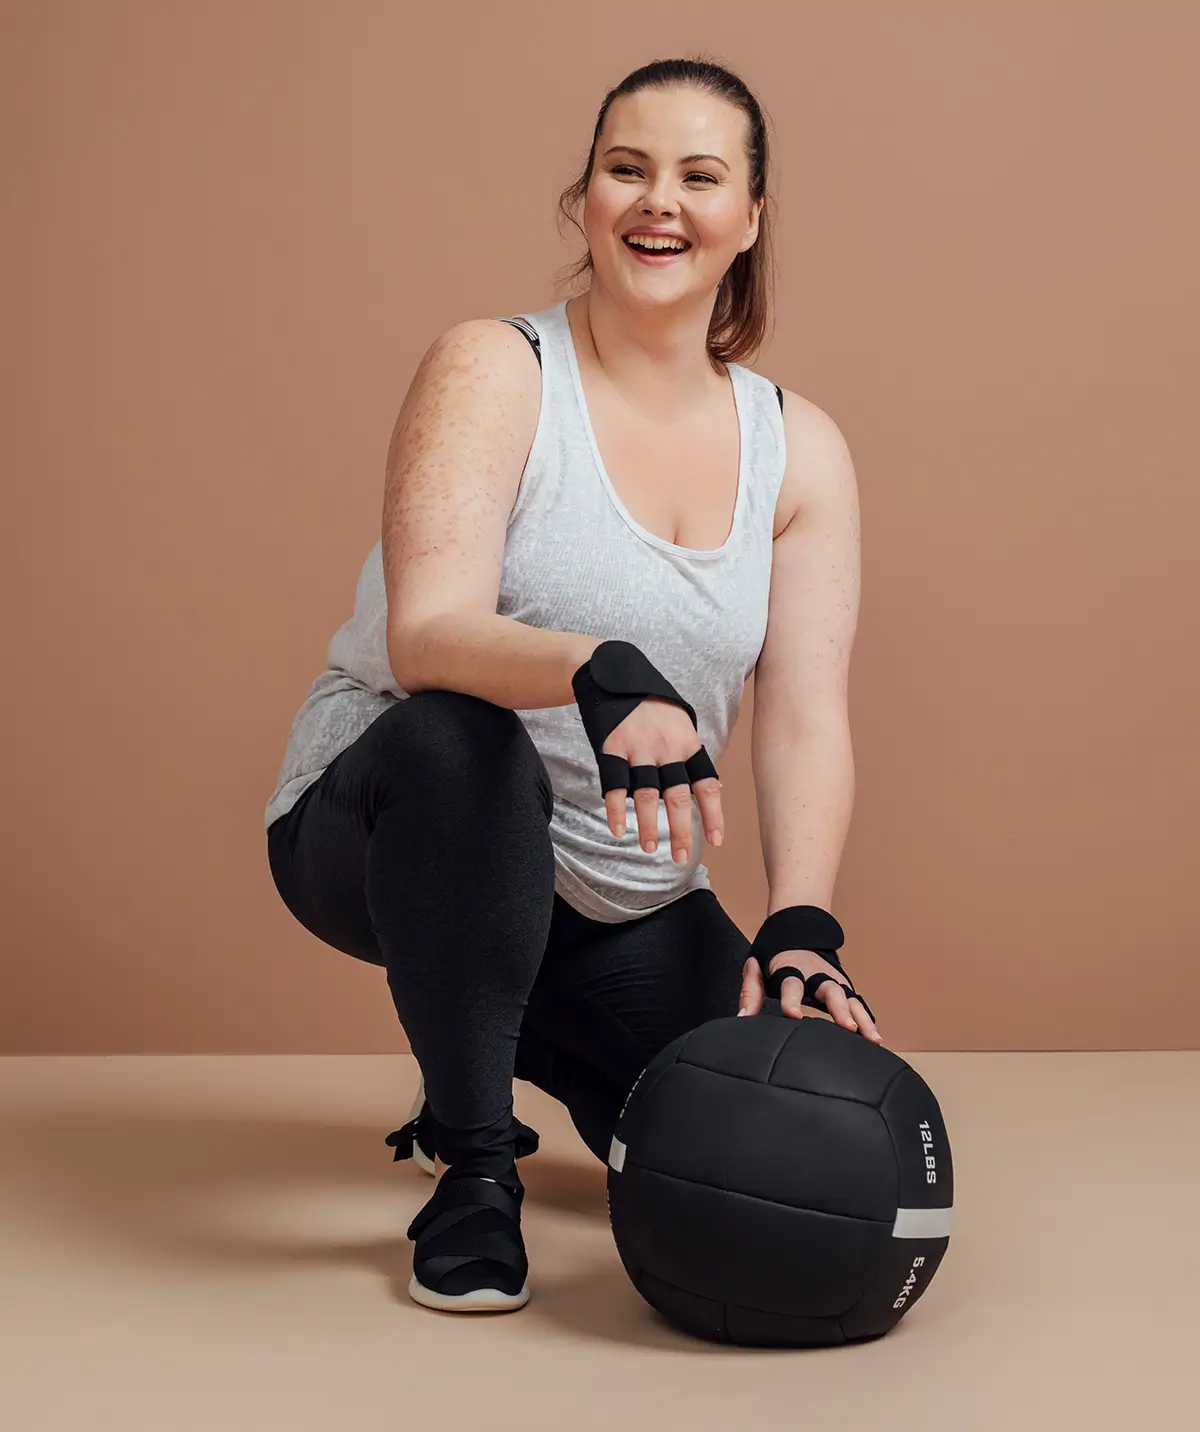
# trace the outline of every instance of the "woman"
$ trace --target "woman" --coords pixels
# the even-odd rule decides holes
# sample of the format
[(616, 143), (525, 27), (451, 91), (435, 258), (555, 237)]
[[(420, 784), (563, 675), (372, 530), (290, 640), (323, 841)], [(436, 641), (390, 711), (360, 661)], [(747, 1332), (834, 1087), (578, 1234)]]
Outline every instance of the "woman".
[[(271, 872), (285, 904), (312, 933), (339, 950), (381, 966), (424, 1079), (410, 1121), (387, 1142), (442, 1177), (408, 1231), (415, 1244), (411, 1297), (440, 1310), (520, 1308), (529, 1297), (517, 1159), (537, 1148), (537, 1134), (513, 1116), (512, 1078), (525, 1078), (564, 1103), (587, 1146), (604, 1162), (623, 1101), (648, 1060), (671, 1039), (717, 1016), (758, 1013), (769, 994), (793, 1018), (809, 1003), (874, 1041), (879, 1031), (836, 960), (842, 931), (827, 912), (852, 802), (853, 770), (846, 711), (847, 668), (858, 610), (857, 493), (840, 431), (818, 408), (737, 362), (760, 344), (766, 326), (766, 136), (761, 108), (740, 80), (715, 64), (669, 59), (636, 70), (604, 99), (584, 174), (561, 198), (564, 215), (581, 200), (589, 287), (564, 303), (514, 319), (477, 319), (454, 325), (428, 349), (401, 408), (390, 446), (381, 541), (365, 561), (352, 618), (333, 636), (323, 672), (296, 717), (267, 819)], [(755, 670), (754, 766), (770, 892), (769, 916), (752, 948), (711, 891), (700, 847), (722, 842), (721, 784), (716, 774), (749, 674)]]

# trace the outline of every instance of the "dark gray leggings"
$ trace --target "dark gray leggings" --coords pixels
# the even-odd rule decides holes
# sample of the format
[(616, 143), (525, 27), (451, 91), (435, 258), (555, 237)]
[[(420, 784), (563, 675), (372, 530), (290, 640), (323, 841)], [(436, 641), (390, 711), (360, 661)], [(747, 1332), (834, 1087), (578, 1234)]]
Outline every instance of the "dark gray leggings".
[(474, 696), (441, 690), (420, 692), (385, 710), (266, 832), (270, 867), (277, 889), (293, 916), (320, 940), (346, 954), (383, 967), (401, 1024), (423, 1074), (431, 1113), (439, 1124), (460, 1131), (496, 1129), (512, 1112), (512, 1078), (530, 1081), (566, 1106), (581, 1138), (605, 1162), (620, 1106), (650, 1057), (676, 1036), (715, 1017), (734, 1015), (749, 943), (710, 890), (692, 891), (658, 912), (616, 925), (593, 921), (574, 910), (556, 893), (550, 833), (551, 785), (545, 765), (517, 714)]

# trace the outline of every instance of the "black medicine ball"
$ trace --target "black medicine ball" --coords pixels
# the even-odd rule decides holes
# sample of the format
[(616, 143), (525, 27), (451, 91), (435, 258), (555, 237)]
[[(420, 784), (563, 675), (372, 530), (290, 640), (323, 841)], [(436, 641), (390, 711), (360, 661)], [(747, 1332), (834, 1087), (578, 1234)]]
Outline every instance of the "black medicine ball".
[(618, 1119), (606, 1176), (612, 1232), (623, 1264), (639, 1294), (678, 1328), (709, 1340), (757, 1346), (813, 1346), (873, 1338), (885, 1334), (924, 1293), (948, 1248), (954, 1177), (948, 1140), (937, 1100), (921, 1077), (901, 1057), (823, 1018), (761, 1014), (712, 1020), (664, 1046), (639, 1077)]

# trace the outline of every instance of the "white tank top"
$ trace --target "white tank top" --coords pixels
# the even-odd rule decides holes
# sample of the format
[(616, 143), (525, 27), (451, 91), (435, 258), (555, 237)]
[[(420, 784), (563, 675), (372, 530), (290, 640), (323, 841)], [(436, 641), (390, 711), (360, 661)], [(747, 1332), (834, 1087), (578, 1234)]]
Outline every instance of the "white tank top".
[[(775, 511), (785, 466), (785, 439), (778, 391), (768, 379), (741, 365), (728, 364), (740, 426), (740, 472), (732, 529), (720, 548), (699, 551), (678, 546), (644, 529), (623, 505), (605, 471), (589, 418), (564, 300), (518, 322), (540, 350), (542, 390), (539, 418), (507, 530), (496, 612), (530, 626), (629, 641), (638, 646), (697, 712), (698, 735), (718, 768), (766, 634)], [(610, 832), (597, 767), (575, 703), (564, 706), (517, 711), (549, 773), (555, 798), (550, 830), (558, 891), (576, 910), (595, 920), (612, 924), (650, 914), (695, 889), (709, 887), (701, 813), (692, 802), (692, 855), (683, 866), (672, 862), (666, 806), (659, 803), (658, 849), (651, 855), (640, 848), (632, 800), (624, 838)], [(265, 824), (288, 811), (331, 761), (395, 701), (408, 696), (396, 683), (386, 652), (386, 603), (381, 543), (376, 542), (360, 571), (353, 614), (330, 641), (325, 666), (293, 721), (276, 789), (267, 805)]]

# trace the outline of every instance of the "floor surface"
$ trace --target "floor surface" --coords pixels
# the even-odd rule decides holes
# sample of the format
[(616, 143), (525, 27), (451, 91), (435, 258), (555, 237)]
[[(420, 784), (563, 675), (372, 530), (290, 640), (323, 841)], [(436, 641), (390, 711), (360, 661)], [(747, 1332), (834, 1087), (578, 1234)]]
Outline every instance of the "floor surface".
[(749, 1427), (933, 1432), (1063, 1428), (1200, 1427), (1200, 1053), (940, 1054), (904, 1054), (937, 1094), (952, 1141), (956, 1194), (950, 1249), (926, 1295), (885, 1339), (831, 1350), (776, 1351), (713, 1346), (672, 1330), (637, 1294), (623, 1272), (607, 1224), (604, 1170), (580, 1142), (563, 1109), (526, 1083), (515, 1084), (517, 1112), (542, 1133), (542, 1150), (522, 1162), (532, 1301), (517, 1313), (469, 1317), (428, 1311), (407, 1298), (412, 1251), (403, 1231), (433, 1187), (411, 1162), (394, 1164), (382, 1138), (405, 1119), (418, 1076), (411, 1056), (57, 1057), (0, 1059), (0, 1425), (8, 1432), (259, 1432), (352, 1429), (613, 1432), (736, 1432)]

